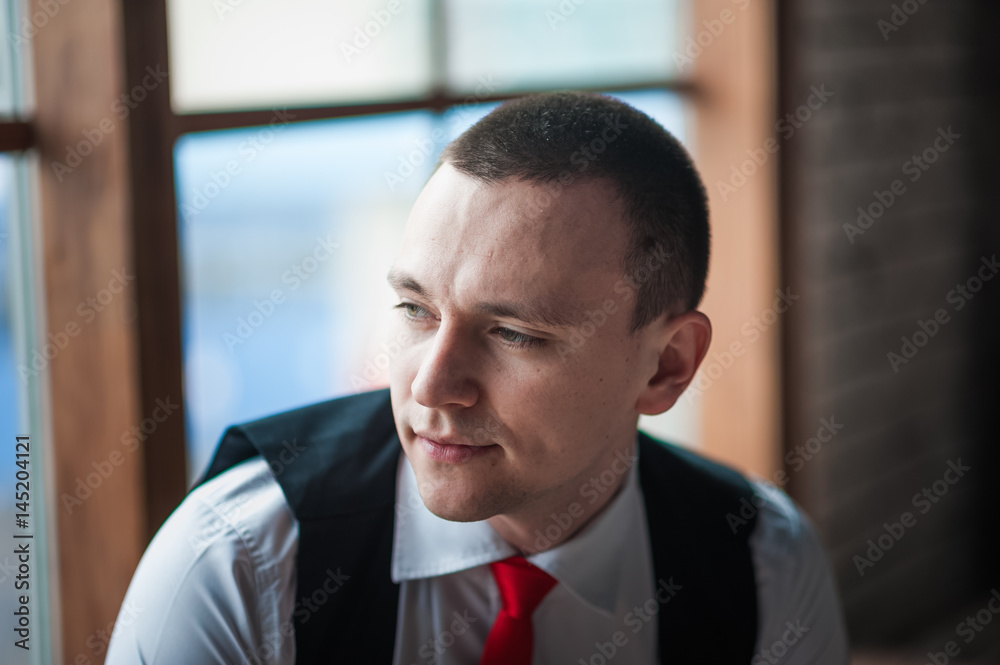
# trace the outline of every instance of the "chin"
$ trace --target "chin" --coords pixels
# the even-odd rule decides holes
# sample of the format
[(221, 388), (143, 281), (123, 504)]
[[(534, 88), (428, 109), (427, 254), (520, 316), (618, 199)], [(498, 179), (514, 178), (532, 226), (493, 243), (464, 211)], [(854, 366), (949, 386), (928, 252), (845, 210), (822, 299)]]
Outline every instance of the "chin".
[(460, 522), (471, 522), (484, 520), (496, 515), (497, 511), (491, 510), (484, 505), (483, 496), (470, 496), (448, 492), (435, 492), (428, 496), (422, 496), (425, 505), (431, 513), (445, 520)]

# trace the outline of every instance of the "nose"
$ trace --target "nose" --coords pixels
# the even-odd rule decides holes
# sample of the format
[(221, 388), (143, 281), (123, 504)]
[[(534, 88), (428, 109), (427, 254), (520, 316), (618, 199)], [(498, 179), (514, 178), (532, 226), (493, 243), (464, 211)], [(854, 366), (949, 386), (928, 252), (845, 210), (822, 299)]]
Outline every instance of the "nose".
[(432, 339), (427, 342), (416, 374), (411, 385), (411, 392), (416, 402), (427, 408), (439, 408), (451, 405), (456, 406), (472, 406), (478, 400), (478, 389), (474, 376), (475, 363), (473, 341), (457, 327), (448, 323), (442, 322)]

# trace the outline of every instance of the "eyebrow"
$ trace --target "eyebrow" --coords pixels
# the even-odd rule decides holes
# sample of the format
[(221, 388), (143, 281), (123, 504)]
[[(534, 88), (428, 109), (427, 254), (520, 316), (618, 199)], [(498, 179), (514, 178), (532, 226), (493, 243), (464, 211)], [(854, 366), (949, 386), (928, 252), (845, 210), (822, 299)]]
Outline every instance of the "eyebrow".
[[(562, 303), (554, 302), (534, 302), (522, 303), (507, 301), (477, 303), (475, 307), (477, 311), (500, 318), (509, 318), (518, 320), (530, 325), (553, 328), (567, 328), (573, 326), (576, 320), (573, 311)], [(388, 272), (387, 279), (390, 286), (397, 291), (405, 290), (430, 299), (430, 293), (412, 275), (394, 268)]]

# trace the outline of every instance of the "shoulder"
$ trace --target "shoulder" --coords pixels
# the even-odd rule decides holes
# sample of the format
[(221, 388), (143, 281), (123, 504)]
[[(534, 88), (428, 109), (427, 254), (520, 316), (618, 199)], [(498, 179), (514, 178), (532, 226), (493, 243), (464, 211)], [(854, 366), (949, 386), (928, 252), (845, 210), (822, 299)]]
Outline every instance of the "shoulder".
[[(847, 662), (846, 634), (833, 574), (819, 537), (811, 521), (789, 497), (774, 485), (678, 446), (663, 442), (641, 435), (640, 472), (646, 471), (642, 482), (656, 500), (647, 507), (691, 527), (694, 555), (721, 576), (734, 575), (741, 584), (745, 575), (752, 575), (757, 600), (758, 627), (754, 662), (775, 662), (779, 657), (785, 665), (816, 663), (841, 665)], [(733, 543), (745, 543), (751, 559), (744, 572), (731, 572)], [(682, 507), (676, 511), (656, 503), (673, 503)]]
[(257, 565), (266, 566), (289, 554), (285, 546), (297, 537), (298, 525), (268, 462), (260, 456), (255, 456), (228, 469), (214, 478), (192, 490), (171, 517), (177, 527), (187, 534), (192, 556), (198, 557), (208, 548), (225, 549), (249, 556)]
[(754, 492), (753, 507), (758, 513), (750, 540), (758, 589), (759, 623), (758, 653), (765, 656), (789, 653), (788, 663), (822, 663), (839, 664), (847, 662), (847, 644), (842, 612), (831, 567), (816, 529), (809, 517), (781, 490), (758, 477), (751, 480)]
[[(232, 467), (192, 490), (159, 530), (141, 560), (130, 585), (113, 633), (107, 663), (132, 662), (139, 654), (146, 663), (182, 660), (190, 663), (214, 662), (213, 657), (235, 663), (280, 637), (281, 617), (291, 617), (295, 587), (295, 560), (298, 544), (298, 525), (265, 459), (256, 456)], [(295, 645), (287, 639), (284, 645), (272, 645), (266, 650), (277, 658)], [(265, 662), (291, 662), (269, 659)]]
[[(640, 482), (647, 500), (647, 509), (659, 513), (656, 519), (669, 519), (675, 528), (685, 525), (703, 538), (711, 537), (714, 542), (730, 545), (734, 542), (746, 543), (756, 514), (740, 516), (741, 512), (745, 514), (744, 506), (751, 505), (754, 495), (750, 481), (739, 471), (680, 446), (656, 439), (639, 431), (639, 467)], [(740, 523), (744, 528), (736, 528), (734, 522)]]
[(388, 388), (338, 398), (283, 412), (227, 428), (202, 479), (210, 479), (237, 463), (255, 455), (261, 455), (272, 468), (289, 504), (300, 521), (325, 518), (339, 506), (391, 503), (393, 498), (395, 464), (400, 448)]
[(725, 499), (748, 497), (751, 491), (749, 481), (738, 471), (722, 463), (710, 459), (696, 452), (675, 444), (657, 439), (639, 430), (640, 462), (640, 471), (650, 477), (657, 477), (664, 481), (669, 480), (669, 487), (663, 488), (687, 495), (692, 493), (705, 496), (720, 495)]
[(307, 405), (234, 426), (231, 430), (235, 430), (258, 442), (266, 442), (286, 440), (292, 435), (321, 440), (333, 439), (374, 426), (385, 425), (388, 415), (388, 422), (393, 423), (389, 388), (349, 395)]

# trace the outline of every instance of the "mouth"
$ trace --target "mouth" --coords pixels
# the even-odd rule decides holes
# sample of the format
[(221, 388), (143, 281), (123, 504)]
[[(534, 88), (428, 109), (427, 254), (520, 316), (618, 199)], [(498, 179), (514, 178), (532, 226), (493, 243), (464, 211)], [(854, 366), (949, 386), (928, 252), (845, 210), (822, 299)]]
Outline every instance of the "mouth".
[(416, 434), (416, 442), (427, 456), (438, 461), (454, 464), (462, 463), (475, 458), (487, 456), (492, 454), (499, 450), (500, 446), (496, 444), (479, 445), (460, 443), (454, 438), (450, 438), (443, 440), (429, 438), (420, 434)]

